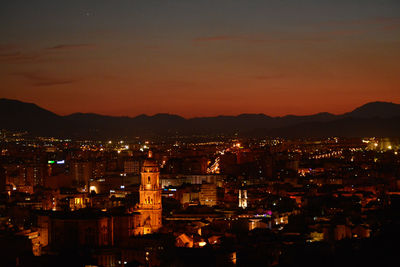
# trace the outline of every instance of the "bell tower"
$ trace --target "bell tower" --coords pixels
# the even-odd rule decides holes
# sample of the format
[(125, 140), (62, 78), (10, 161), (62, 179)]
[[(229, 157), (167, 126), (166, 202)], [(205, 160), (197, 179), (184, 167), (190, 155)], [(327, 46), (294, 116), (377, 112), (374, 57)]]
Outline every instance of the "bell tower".
[(243, 183), (242, 185), (239, 189), (239, 193), (238, 191), (239, 197), (238, 195), (239, 200), (239, 204), (238, 206), (244, 209), (248, 208), (247, 207), (247, 191)]
[(140, 192), (139, 200), (140, 200), (137, 211), (140, 212), (140, 220), (139, 224), (140, 234), (150, 234), (158, 231), (158, 230), (162, 225), (162, 213), (161, 194), (161, 190), (159, 176), (159, 168), (155, 161), (148, 159), (144, 161), (143, 166), (141, 172), (141, 181)]

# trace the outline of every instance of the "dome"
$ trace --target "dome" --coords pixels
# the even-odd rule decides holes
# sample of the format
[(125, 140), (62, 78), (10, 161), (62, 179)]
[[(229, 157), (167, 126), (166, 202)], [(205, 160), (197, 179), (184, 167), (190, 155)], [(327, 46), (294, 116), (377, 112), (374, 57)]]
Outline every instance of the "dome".
[(146, 159), (143, 163), (143, 167), (159, 167), (155, 160), (151, 159)]

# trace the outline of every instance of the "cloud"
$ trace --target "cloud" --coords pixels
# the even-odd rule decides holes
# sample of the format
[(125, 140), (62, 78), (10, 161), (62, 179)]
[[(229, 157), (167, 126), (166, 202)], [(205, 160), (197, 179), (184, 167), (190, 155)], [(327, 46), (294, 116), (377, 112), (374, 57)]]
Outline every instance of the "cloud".
[(345, 36), (354, 35), (363, 34), (369, 31), (365, 30), (349, 29), (344, 29), (346, 30), (337, 30), (325, 32), (326, 34), (330, 35), (341, 36)]
[(315, 33), (315, 36), (308, 36), (297, 38), (268, 38), (260, 36), (227, 35), (220, 35), (199, 37), (192, 40), (197, 43), (218, 42), (241, 42), (259, 44), (302, 43), (315, 43), (332, 41), (336, 38), (333, 36), (348, 36), (364, 34), (373, 31), (381, 30), (386, 31), (391, 31), (400, 29), (400, 17), (377, 17), (375, 18), (371, 18), (354, 20), (334, 21), (327, 22), (321, 24), (327, 26), (334, 26), (329, 30)]
[(0, 62), (11, 63), (24, 63), (37, 61), (40, 57), (40, 55), (36, 53), (23, 53), (19, 51), (14, 51), (16, 52), (11, 52), (0, 54)]
[(88, 48), (95, 47), (95, 45), (93, 44), (61, 44), (56, 46), (45, 48), (48, 50), (70, 50), (75, 49)]
[(37, 50), (29, 50), (23, 49), (19, 46), (11, 44), (0, 44), (0, 62), (13, 64), (34, 63), (50, 61), (55, 61), (59, 58), (53, 56), (57, 54), (52, 51), (66, 51), (76, 49), (80, 49), (94, 47), (96, 46), (93, 44), (63, 44)]
[(329, 41), (329, 39), (320, 37), (312, 38), (260, 38), (249, 36), (243, 36), (225, 35), (221, 35), (219, 36), (215, 36), (201, 37), (193, 39), (194, 42), (205, 42), (228, 41), (232, 41), (239, 42), (252, 43), (256, 44), (258, 43), (263, 44), (286, 43), (311, 43), (324, 42)]
[(85, 48), (95, 47), (95, 44), (61, 44), (63, 45), (58, 45), (51, 47), (45, 48), (45, 50), (29, 51), (24, 51), (16, 50), (17, 46), (13, 45), (0, 45), (0, 62), (16, 64), (19, 63), (30, 63), (34, 62), (34, 63), (46, 61), (50, 60), (53, 61), (56, 59), (51, 55), (55, 55), (50, 51), (64, 51), (76, 49)]
[(57, 77), (50, 77), (43, 74), (40, 74), (32, 72), (19, 72), (15, 73), (11, 73), (11, 75), (19, 76), (27, 80), (31, 83), (32, 86), (50, 86), (66, 84), (77, 82), (78, 80), (74, 79), (70, 79)]

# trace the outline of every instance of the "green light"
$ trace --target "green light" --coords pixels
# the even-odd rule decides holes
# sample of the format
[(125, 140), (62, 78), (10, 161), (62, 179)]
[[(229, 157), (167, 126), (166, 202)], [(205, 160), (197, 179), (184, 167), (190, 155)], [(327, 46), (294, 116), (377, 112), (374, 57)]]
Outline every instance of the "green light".
[(56, 162), (52, 160), (48, 160), (48, 164), (54, 164)]

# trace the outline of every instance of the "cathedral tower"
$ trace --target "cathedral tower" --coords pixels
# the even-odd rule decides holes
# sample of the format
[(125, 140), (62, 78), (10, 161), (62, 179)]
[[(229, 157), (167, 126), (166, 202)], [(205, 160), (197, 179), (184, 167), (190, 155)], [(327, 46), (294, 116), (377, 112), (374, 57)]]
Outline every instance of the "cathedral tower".
[(140, 234), (150, 234), (158, 231), (158, 230), (162, 225), (162, 213), (161, 194), (161, 190), (159, 176), (159, 168), (155, 161), (148, 159), (144, 161), (141, 172), (140, 200), (137, 211), (141, 213), (140, 214), (139, 230)]
[(244, 208), (242, 209), (246, 209), (247, 207), (247, 191), (244, 185), (242, 183), (242, 185), (239, 189), (239, 193), (238, 191), (239, 197), (238, 195), (239, 201), (239, 207)]

